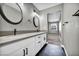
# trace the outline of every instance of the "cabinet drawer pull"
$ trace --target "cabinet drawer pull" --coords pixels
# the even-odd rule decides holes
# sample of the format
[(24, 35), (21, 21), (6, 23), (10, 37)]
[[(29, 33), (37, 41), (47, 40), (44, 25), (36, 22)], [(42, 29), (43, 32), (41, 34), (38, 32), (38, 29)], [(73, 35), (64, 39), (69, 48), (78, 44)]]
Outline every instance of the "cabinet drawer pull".
[(45, 36), (44, 39), (45, 41)]
[(23, 56), (25, 56), (25, 49), (23, 49)]
[(26, 48), (26, 56), (28, 53), (28, 48)]
[(41, 43), (41, 41), (37, 42), (40, 43)]

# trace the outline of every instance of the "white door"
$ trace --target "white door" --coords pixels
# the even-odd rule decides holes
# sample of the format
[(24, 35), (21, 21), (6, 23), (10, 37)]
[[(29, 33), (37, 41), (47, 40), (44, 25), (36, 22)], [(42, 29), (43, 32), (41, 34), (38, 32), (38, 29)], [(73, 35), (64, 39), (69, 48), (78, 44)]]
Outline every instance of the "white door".
[[(64, 44), (68, 53), (68, 55), (79, 55), (79, 17), (77, 16), (72, 16), (78, 9), (79, 11), (79, 4), (71, 3), (73, 4), (64, 4), (64, 22), (68, 22), (69, 23), (64, 23), (63, 29), (64, 31), (63, 30), (64, 36)], [(73, 7), (72, 8), (72, 6), (73, 6)]]

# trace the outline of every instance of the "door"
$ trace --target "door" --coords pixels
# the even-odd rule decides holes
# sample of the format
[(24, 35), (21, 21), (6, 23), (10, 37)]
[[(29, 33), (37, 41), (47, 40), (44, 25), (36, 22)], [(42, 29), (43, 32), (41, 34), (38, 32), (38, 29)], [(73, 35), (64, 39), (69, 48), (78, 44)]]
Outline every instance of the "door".
[(57, 33), (58, 35), (59, 31), (59, 25), (61, 13), (62, 12), (58, 11), (54, 13), (51, 13), (47, 14), (48, 20), (48, 27), (49, 33), (55, 33), (56, 34)]
[[(78, 9), (79, 11), (79, 4), (71, 3), (73, 4), (67, 3), (69, 4), (64, 4), (64, 24), (63, 28), (64, 32), (63, 30), (64, 36), (64, 44), (67, 51), (68, 55), (75, 55), (73, 56), (78, 55), (79, 55), (79, 17), (77, 16), (72, 16)], [(72, 8), (72, 6), (73, 6), (73, 7)], [(67, 22), (68, 22), (68, 23), (67, 24)]]

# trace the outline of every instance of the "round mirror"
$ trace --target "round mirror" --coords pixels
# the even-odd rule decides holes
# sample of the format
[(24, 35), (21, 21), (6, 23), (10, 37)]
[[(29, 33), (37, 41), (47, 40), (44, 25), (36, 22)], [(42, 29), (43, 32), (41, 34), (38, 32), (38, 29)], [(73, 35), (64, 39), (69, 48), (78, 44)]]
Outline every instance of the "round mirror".
[(22, 21), (23, 17), (22, 11), (19, 5), (20, 4), (14, 3), (4, 3), (0, 5), (0, 11), (1, 15), (8, 23), (13, 24), (18, 24)]
[(35, 27), (38, 27), (39, 25), (39, 18), (36, 16), (34, 16), (33, 19), (33, 23)]

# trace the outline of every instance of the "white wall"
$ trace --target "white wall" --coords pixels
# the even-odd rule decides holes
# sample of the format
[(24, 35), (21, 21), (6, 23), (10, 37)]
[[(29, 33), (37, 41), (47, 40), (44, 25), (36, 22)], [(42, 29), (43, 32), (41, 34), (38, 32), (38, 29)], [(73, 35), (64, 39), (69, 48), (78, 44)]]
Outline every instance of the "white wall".
[[(41, 11), (40, 12), (40, 29), (43, 30), (48, 30), (48, 25), (47, 14), (50, 13), (54, 13), (60, 11), (61, 11), (61, 23), (60, 21), (61, 24), (60, 25), (62, 26), (62, 20), (63, 22), (62, 17), (63, 13), (62, 15), (63, 9), (63, 4), (61, 4), (47, 9), (45, 9)], [(60, 39), (63, 45), (63, 41), (62, 37), (63, 39), (62, 29), (60, 29), (61, 34), (60, 32), (61, 36)], [(62, 28), (63, 27), (61, 27), (61, 28)]]
[(40, 13), (40, 30), (48, 30), (48, 26), (47, 19), (47, 15), (42, 13)]
[(62, 13), (62, 4), (56, 6), (46, 9), (45, 9), (41, 11), (40, 12), (41, 17), (40, 24), (41, 22), (40, 26), (41, 28), (39, 29), (44, 30), (48, 30), (48, 27), (47, 20), (48, 22), (47, 18), (47, 14), (50, 13), (54, 13), (58, 11), (61, 11)]
[(79, 55), (79, 16), (72, 16), (78, 9), (79, 11), (79, 4), (75, 3), (68, 3), (70, 4), (66, 3), (68, 4), (64, 4), (64, 9), (63, 7), (64, 11), (64, 15), (63, 13), (64, 17), (63, 18), (64, 22), (67, 21), (70, 23), (64, 25), (63, 27), (64, 31), (63, 30), (64, 34), (64, 44), (67, 51), (68, 55)]
[[(25, 3), (22, 5), (20, 4), (21, 7), (23, 12), (23, 21), (19, 24), (17, 25), (13, 25), (8, 23), (0, 16), (0, 31), (12, 31), (16, 28), (17, 31), (20, 31), (23, 30), (21, 31), (25, 30), (26, 31), (30, 30), (34, 30), (38, 29), (34, 27), (33, 22), (33, 18), (34, 14), (33, 13), (33, 9), (36, 9), (38, 13), (39, 13), (39, 12), (33, 4), (29, 3)], [(31, 23), (29, 22), (28, 21), (29, 18), (31, 21)]]

